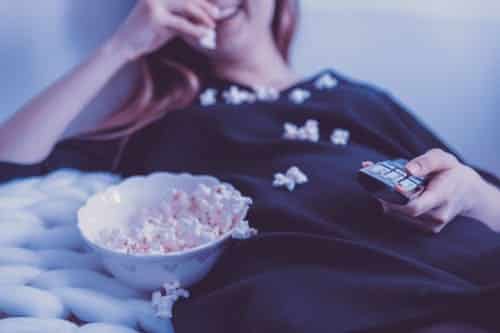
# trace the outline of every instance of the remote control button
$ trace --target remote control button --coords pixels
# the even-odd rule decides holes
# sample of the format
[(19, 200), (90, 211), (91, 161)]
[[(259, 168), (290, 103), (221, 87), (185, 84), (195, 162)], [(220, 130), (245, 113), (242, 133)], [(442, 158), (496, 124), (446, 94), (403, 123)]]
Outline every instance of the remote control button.
[(408, 179), (418, 185), (422, 185), (423, 184), (425, 180), (422, 178), (414, 176), (410, 176)]
[(390, 180), (391, 181), (395, 183), (397, 183), (406, 177), (406, 175), (401, 175), (401, 173), (400, 173), (395, 170), (395, 171), (389, 173), (383, 176), (385, 177), (385, 178)]
[(391, 171), (391, 170), (384, 166), (379, 164), (372, 165), (369, 169), (370, 172), (377, 175), (384, 175)]
[(399, 159), (391, 161), (396, 167), (403, 169), (405, 169), (407, 164), (408, 164), (408, 160), (402, 159)]
[(403, 170), (399, 169), (395, 169), (394, 172), (395, 172), (402, 176), (406, 178), (407, 176), (408, 178), (408, 174)]
[(404, 180), (399, 183), (399, 184), (404, 191), (407, 192), (412, 192), (416, 190), (419, 186), (419, 185), (413, 182), (409, 179), (404, 179)]
[(395, 169), (396, 166), (392, 163), (387, 161), (385, 162), (378, 163), (378, 165), (381, 165), (391, 170)]

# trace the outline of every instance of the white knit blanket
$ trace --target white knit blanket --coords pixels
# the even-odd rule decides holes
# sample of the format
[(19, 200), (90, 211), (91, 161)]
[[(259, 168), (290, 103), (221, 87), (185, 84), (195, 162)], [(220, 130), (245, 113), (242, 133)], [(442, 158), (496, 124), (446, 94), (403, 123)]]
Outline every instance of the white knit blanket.
[(173, 331), (170, 321), (160, 319), (155, 316), (150, 301), (150, 295), (143, 294), (126, 285), (122, 284), (106, 273), (97, 258), (85, 250), (76, 226), (76, 212), (91, 195), (119, 181), (118, 177), (108, 174), (91, 174), (70, 170), (59, 170), (47, 176), (14, 181), (0, 186), (0, 333), (131, 333), (135, 332), (158, 333), (168, 333)]

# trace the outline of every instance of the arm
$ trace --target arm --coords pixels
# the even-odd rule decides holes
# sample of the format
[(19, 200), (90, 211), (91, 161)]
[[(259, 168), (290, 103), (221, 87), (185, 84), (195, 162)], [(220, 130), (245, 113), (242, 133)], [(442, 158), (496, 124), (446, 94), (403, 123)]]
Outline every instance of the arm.
[(70, 123), (81, 111), (100, 91), (113, 76), (127, 61), (125, 53), (119, 52), (117, 47), (112, 42), (108, 42), (100, 48), (86, 61), (27, 104), (0, 128), (0, 160), (25, 164), (37, 163), (45, 159)]
[(126, 21), (109, 41), (101, 47), (86, 61), (36, 97), (0, 127), (0, 161), (24, 164), (32, 164), (42, 162), (49, 154), (70, 123), (99, 92), (120, 68), (128, 63), (154, 51), (178, 35), (185, 37), (199, 38), (206, 34), (206, 26), (215, 27), (214, 18), (217, 14), (214, 6), (205, 0), (194, 0), (188, 3), (183, 0), (171, 0), (160, 2), (153, 0), (140, 0)]
[[(500, 232), (500, 190), (486, 181), (477, 171), (463, 164), (454, 156), (440, 149), (433, 149), (411, 161), (407, 165), (408, 171), (415, 176), (424, 177), (429, 177), (429, 181), (424, 191), (406, 205), (400, 206), (384, 202), (382, 204), (386, 213), (399, 214), (415, 218), (416, 223), (425, 229), (436, 233), (440, 231), (456, 217), (460, 215), (472, 218), (483, 223), (493, 230)], [(397, 190), (404, 191), (399, 187)]]

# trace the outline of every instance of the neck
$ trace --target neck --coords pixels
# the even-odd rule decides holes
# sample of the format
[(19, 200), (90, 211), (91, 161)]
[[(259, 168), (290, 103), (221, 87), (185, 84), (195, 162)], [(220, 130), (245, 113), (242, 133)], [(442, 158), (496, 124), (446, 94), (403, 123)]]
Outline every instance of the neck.
[(214, 64), (215, 74), (220, 77), (252, 87), (271, 87), (278, 90), (282, 90), (294, 84), (298, 79), (290, 67), (283, 58), (275, 45), (274, 41), (269, 40), (263, 41), (261, 40), (258, 47), (253, 48), (244, 52), (244, 56), (231, 60), (225, 60), (220, 63)]

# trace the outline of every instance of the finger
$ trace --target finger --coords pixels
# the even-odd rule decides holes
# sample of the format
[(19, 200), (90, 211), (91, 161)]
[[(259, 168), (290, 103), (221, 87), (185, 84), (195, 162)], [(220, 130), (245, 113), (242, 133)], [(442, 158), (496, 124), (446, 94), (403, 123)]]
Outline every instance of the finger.
[(186, 16), (195, 22), (206, 26), (209, 28), (214, 29), (216, 25), (215, 22), (215, 18), (211, 16), (211, 12), (206, 10), (204, 7), (200, 6), (198, 2), (194, 2), (190, 1), (185, 3), (181, 11), (176, 13)]
[(441, 232), (446, 226), (446, 224), (444, 224), (438, 223), (433, 220), (429, 218), (430, 219), (417, 218), (415, 224), (419, 226), (420, 229), (430, 233), (437, 234)]
[(441, 226), (432, 220), (430, 220), (419, 218), (411, 217), (406, 214), (401, 212), (397, 209), (395, 205), (386, 202), (382, 200), (379, 200), (384, 211), (384, 214), (394, 217), (401, 221), (412, 225), (419, 229), (419, 230), (427, 232), (436, 233), (442, 230)]
[(422, 177), (426, 176), (432, 173), (438, 172), (453, 168), (458, 165), (458, 160), (452, 155), (442, 150), (438, 149), (432, 149), (426, 153), (414, 159), (407, 164), (406, 168), (412, 175)]
[(430, 219), (417, 218), (417, 219), (412, 220), (415, 222), (413, 222), (419, 229), (429, 233), (437, 234), (443, 230), (446, 225), (439, 224), (434, 221)]
[(152, 17), (156, 19), (160, 20), (165, 17), (166, 12), (165, 8), (156, 0), (144, 0), (145, 3), (150, 12)]
[(386, 214), (390, 212), (390, 207), (388, 205), (390, 204), (384, 201), (385, 200), (377, 199), (381, 206), (383, 213)]
[(420, 186), (420, 187), (413, 190), (414, 191), (409, 191), (402, 186), (402, 185), (399, 184), (395, 186), (395, 190), (400, 193), (404, 196), (410, 200), (413, 200), (422, 194), (425, 189), (423, 186)]
[(449, 203), (431, 211), (426, 216), (428, 220), (432, 221), (435, 225), (440, 226), (449, 224), (454, 218), (458, 215), (456, 209), (451, 205)]
[(374, 162), (370, 161), (363, 161), (362, 163), (362, 167), (365, 168), (369, 167), (374, 165)]
[(220, 8), (215, 5), (205, 0), (200, 0), (199, 3), (200, 7), (201, 7), (211, 15), (213, 19), (217, 20), (220, 16)]
[(424, 191), (420, 196), (410, 201), (407, 205), (403, 206), (397, 206), (392, 208), (411, 217), (419, 217), (425, 214), (439, 206), (443, 203), (443, 199), (441, 194), (436, 191)]
[(448, 203), (454, 194), (452, 193), (454, 187), (447, 173), (441, 174), (434, 178), (431, 182), (420, 195), (413, 199), (406, 205), (397, 207), (400, 211), (413, 217), (419, 217), (431, 211)]
[(198, 39), (202, 38), (208, 34), (210, 30), (208, 28), (194, 24), (187, 19), (179, 16), (172, 15), (170, 19), (168, 24), (170, 28), (183, 35), (189, 37), (194, 37)]

